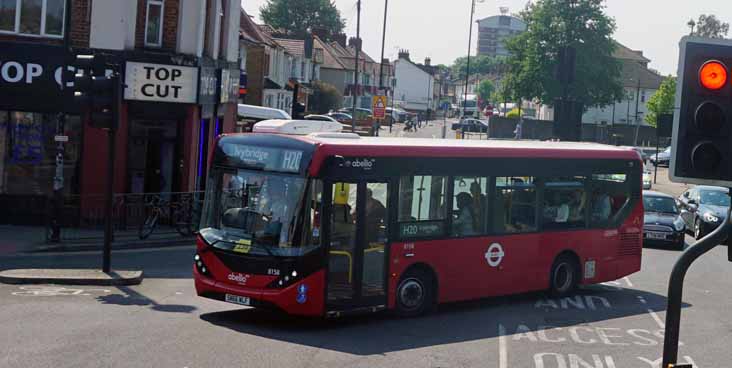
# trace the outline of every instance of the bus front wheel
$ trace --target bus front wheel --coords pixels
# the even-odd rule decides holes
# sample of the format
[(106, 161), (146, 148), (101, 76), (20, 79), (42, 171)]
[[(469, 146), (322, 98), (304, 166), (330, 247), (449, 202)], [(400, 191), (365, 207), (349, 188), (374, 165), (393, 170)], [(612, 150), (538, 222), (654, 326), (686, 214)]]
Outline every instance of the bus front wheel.
[(576, 289), (580, 279), (580, 273), (579, 266), (575, 258), (567, 254), (563, 254), (556, 259), (552, 266), (550, 277), (550, 286), (549, 293), (554, 297), (564, 297), (572, 294)]
[(432, 280), (432, 276), (426, 271), (419, 269), (411, 269), (401, 279), (396, 291), (396, 314), (402, 317), (412, 317), (420, 315), (424, 313), (430, 308), (434, 301), (434, 293)]

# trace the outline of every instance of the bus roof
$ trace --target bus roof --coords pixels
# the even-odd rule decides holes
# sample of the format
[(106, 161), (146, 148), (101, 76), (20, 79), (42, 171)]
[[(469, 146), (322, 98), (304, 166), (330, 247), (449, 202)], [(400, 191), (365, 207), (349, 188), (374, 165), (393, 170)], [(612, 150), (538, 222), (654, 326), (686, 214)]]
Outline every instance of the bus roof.
[(362, 137), (358, 139), (334, 137), (335, 135), (323, 136), (311, 135), (294, 138), (314, 143), (319, 146), (316, 150), (327, 156), (331, 155), (354, 156), (383, 156), (428, 157), (497, 157), (534, 158), (573, 158), (596, 159), (618, 159), (639, 160), (638, 154), (631, 149), (593, 143), (573, 142), (516, 141), (510, 140), (468, 140), (446, 139)]

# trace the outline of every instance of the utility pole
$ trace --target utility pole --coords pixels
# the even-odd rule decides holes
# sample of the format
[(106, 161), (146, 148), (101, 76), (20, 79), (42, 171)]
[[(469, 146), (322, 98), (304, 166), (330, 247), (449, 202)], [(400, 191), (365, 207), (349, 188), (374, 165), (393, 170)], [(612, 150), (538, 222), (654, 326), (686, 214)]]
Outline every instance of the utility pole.
[(354, 86), (352, 94), (353, 98), (352, 105), (352, 132), (355, 132), (356, 128), (357, 104), (358, 93), (359, 87), (359, 62), (361, 41), (360, 38), (360, 26), (361, 4), (361, 0), (357, 0), (357, 29), (355, 45), (355, 63), (354, 82)]
[(475, 1), (477, 0), (472, 0), (470, 19), (469, 32), (469, 39), (467, 59), (466, 80), (464, 91), (463, 112), (462, 116), (464, 117), (466, 114), (467, 97), (469, 80), (470, 72), (470, 58), (472, 43), (472, 34), (473, 20), (475, 9)]
[(385, 40), (387, 21), (388, 0), (385, 0), (384, 13), (384, 17), (382, 37), (381, 59), (380, 60), (380, 73), (379, 84), (380, 90), (385, 89), (383, 84), (384, 68), (384, 56)]

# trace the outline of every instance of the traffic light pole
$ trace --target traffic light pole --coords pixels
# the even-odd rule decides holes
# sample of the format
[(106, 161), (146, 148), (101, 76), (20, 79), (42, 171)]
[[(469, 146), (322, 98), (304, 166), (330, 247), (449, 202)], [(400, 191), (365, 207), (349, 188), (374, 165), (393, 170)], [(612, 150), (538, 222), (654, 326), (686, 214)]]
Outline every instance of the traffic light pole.
[(116, 134), (120, 119), (123, 89), (123, 83), (120, 74), (116, 72), (113, 83), (114, 85), (113, 99), (112, 103), (115, 105), (113, 117), (113, 122), (107, 131), (108, 137), (108, 154), (107, 177), (107, 189), (105, 195), (105, 233), (104, 240), (102, 269), (104, 273), (109, 273), (111, 269), (111, 244), (113, 240), (113, 222), (114, 174), (114, 166), (116, 155)]
[(714, 231), (683, 252), (674, 266), (670, 277), (668, 291), (663, 356), (661, 367), (675, 367), (680, 368), (683, 366), (675, 365), (678, 357), (678, 353), (680, 322), (683, 286), (685, 276), (689, 268), (694, 261), (724, 241), (732, 227), (730, 216), (732, 213), (732, 208), (729, 208), (724, 225), (719, 227)]

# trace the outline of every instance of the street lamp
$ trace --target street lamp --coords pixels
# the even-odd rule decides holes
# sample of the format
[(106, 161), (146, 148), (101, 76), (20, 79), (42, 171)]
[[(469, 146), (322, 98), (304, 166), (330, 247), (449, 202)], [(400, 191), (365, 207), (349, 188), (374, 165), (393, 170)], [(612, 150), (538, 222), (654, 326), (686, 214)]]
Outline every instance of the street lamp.
[(462, 112), (463, 118), (466, 114), (467, 100), (468, 85), (469, 83), (470, 71), (470, 58), (472, 43), (472, 31), (475, 8), (476, 1), (480, 3), (486, 2), (484, 0), (471, 0), (471, 12), (470, 16), (469, 37), (468, 49), (467, 58), (466, 81), (464, 90), (463, 113)]

